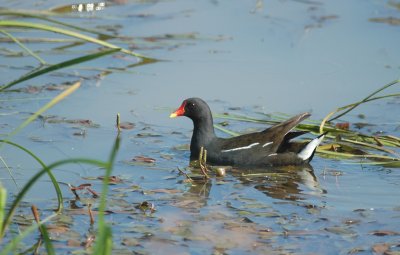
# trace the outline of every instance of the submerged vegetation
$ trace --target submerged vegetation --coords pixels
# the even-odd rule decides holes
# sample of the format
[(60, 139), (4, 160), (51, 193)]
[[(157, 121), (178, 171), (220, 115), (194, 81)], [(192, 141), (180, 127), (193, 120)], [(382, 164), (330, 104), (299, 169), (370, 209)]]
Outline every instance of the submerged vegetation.
[[(0, 149), (5, 146), (12, 146), (33, 158), (38, 164), (38, 172), (26, 182), (17, 194), (7, 197), (7, 190), (0, 185), (0, 244), (2, 248), (0, 255), (13, 253), (27, 236), (37, 231), (39, 238), (38, 242), (24, 253), (38, 253), (43, 241), (47, 254), (55, 254), (54, 243), (49, 232), (49, 222), (61, 217), (65, 212), (63, 196), (60, 186), (61, 182), (52, 171), (67, 164), (85, 164), (95, 166), (104, 171), (100, 195), (90, 189), (89, 184), (73, 187), (69, 185), (70, 190), (78, 197), (77, 190), (87, 190), (96, 200), (95, 211), (92, 211), (92, 203), (86, 203), (83, 209), (87, 211), (91, 231), (86, 240), (77, 246), (85, 248), (85, 253), (100, 254), (112, 254), (113, 239), (111, 226), (105, 219), (105, 214), (109, 213), (107, 203), (109, 185), (122, 182), (121, 178), (111, 175), (120, 143), (121, 125), (118, 114), (117, 121), (118, 132), (107, 161), (87, 158), (73, 158), (60, 160), (47, 164), (34, 152), (12, 141), (15, 135), (37, 119), (45, 112), (80, 88), (82, 80), (67, 85), (63, 91), (33, 113), (10, 133), (4, 135), (0, 142)], [(29, 71), (21, 76), (11, 81), (4, 81), (0, 88), (0, 94), (16, 90), (14, 86), (23, 82), (69, 67), (82, 68), (77, 65), (117, 53), (122, 53), (136, 58), (137, 62), (121, 68), (90, 68), (104, 75), (116, 72), (128, 72), (133, 67), (158, 61), (157, 59), (146, 56), (118, 45), (134, 41), (133, 39), (69, 24), (53, 19), (61, 14), (53, 11), (22, 11), (1, 9), (0, 16), (14, 17), (14, 19), (0, 21), (0, 32), (4, 37), (0, 39), (15, 43), (22, 49), (22, 54), (30, 56), (38, 61), (38, 67), (28, 67)], [(317, 134), (328, 131), (327, 140), (318, 149), (319, 155), (339, 159), (354, 159), (349, 163), (376, 164), (386, 167), (400, 167), (399, 149), (400, 145), (400, 138), (389, 134), (371, 135), (349, 129), (349, 122), (334, 122), (360, 105), (374, 100), (399, 97), (400, 93), (379, 96), (375, 95), (392, 86), (399, 84), (400, 80), (396, 80), (379, 89), (358, 102), (338, 108), (329, 114), (321, 121), (311, 121), (297, 126), (299, 130)], [(54, 188), (57, 199), (57, 206), (49, 213), (48, 208), (38, 209), (32, 202), (31, 206), (34, 219), (24, 223), (27, 227), (16, 230), (9, 230), (16, 219), (16, 212), (26, 195), (43, 175), (48, 175)], [(48, 63), (44, 57), (27, 46), (26, 42), (67, 43), (62, 49), (89, 43), (99, 48), (95, 50), (86, 50), (82, 56), (69, 59), (53, 64)], [(284, 114), (264, 116), (259, 118), (236, 114), (219, 114), (214, 117), (227, 120), (268, 124), (276, 124), (285, 118)], [(206, 193), (208, 179), (206, 161), (207, 153), (205, 150), (199, 157), (200, 169), (206, 178), (201, 178), (201, 185), (194, 184), (189, 187)], [(38, 30), (63, 35), (59, 38), (21, 38), (14, 34), (32, 30)], [(245, 230), (251, 235), (258, 234), (263, 237), (276, 234), (264, 229), (260, 230), (252, 225)], [(156, 211), (153, 202), (144, 201), (136, 207), (144, 213)], [(177, 190), (160, 188), (149, 191), (154, 193), (173, 194)], [(236, 222), (227, 222), (227, 230), (245, 228)], [(154, 159), (141, 156), (137, 156), (139, 163), (154, 163)], [(217, 128), (231, 135), (237, 135), (237, 133), (217, 124)], [(228, 205), (241, 215), (248, 215), (249, 211)], [(263, 217), (276, 217), (276, 212), (257, 212)], [(139, 246), (135, 241), (124, 239), (123, 243), (129, 246)], [(186, 39), (196, 38), (196, 34), (180, 35)], [(141, 38), (147, 42), (153, 42), (161, 38)], [(209, 219), (225, 217), (222, 213), (210, 216)], [(202, 203), (198, 201), (180, 201), (182, 208), (185, 203)], [(254, 209), (265, 208), (265, 205), (254, 203)], [(33, 19), (36, 22), (19, 21), (24, 18)], [(179, 172), (185, 175), (192, 182), (191, 177), (178, 168)], [(204, 237), (191, 233), (193, 237), (211, 240)], [(172, 39), (174, 35), (165, 35), (162, 39)], [(40, 219), (40, 211), (47, 215), (44, 219)], [(243, 217), (245, 223), (253, 223), (250, 219)], [(129, 190), (137, 190), (137, 186), (131, 185)], [(0, 158), (6, 169), (6, 163), (0, 154)], [(285, 235), (294, 235), (292, 231), (287, 231)], [(217, 177), (225, 176), (225, 170), (221, 173)], [(183, 221), (182, 226), (187, 227), (188, 223)], [(97, 228), (93, 227), (97, 220)], [(177, 232), (183, 230), (173, 229)], [(151, 232), (146, 233), (149, 237)]]

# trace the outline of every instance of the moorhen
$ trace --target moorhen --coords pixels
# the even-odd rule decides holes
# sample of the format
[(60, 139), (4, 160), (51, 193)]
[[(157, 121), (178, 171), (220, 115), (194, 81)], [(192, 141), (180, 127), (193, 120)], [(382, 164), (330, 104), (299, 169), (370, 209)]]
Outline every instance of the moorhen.
[(238, 136), (230, 138), (220, 138), (216, 136), (213, 125), (213, 120), (210, 108), (205, 101), (199, 98), (190, 98), (183, 101), (182, 105), (174, 112), (169, 116), (172, 118), (179, 116), (185, 116), (193, 120), (194, 127), (190, 147), (191, 154), (189, 160), (194, 160), (198, 159), (201, 147), (207, 150), (207, 163), (215, 165), (244, 166), (265, 167), (289, 165), (300, 165), (309, 163), (313, 157), (316, 149), (324, 137), (325, 133), (319, 136), (308, 143), (302, 144), (290, 142), (291, 139), (303, 134), (307, 132), (299, 132), (291, 131), (295, 126), (303, 120), (309, 117), (310, 113), (302, 113), (287, 120), (262, 131)]

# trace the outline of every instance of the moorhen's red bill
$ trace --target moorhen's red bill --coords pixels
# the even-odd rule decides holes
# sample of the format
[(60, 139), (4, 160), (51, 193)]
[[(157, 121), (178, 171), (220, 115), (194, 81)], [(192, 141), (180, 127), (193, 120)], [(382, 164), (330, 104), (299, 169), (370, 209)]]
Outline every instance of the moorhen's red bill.
[(264, 167), (288, 165), (299, 165), (309, 163), (313, 157), (316, 149), (324, 137), (324, 133), (306, 144), (302, 144), (290, 142), (291, 139), (303, 134), (307, 132), (297, 132), (291, 131), (295, 126), (303, 120), (309, 117), (310, 113), (303, 113), (295, 116), (283, 122), (262, 131), (238, 136), (230, 138), (220, 138), (215, 135), (211, 111), (206, 102), (199, 98), (190, 98), (183, 101), (182, 105), (174, 112), (169, 116), (172, 118), (179, 116), (185, 116), (193, 120), (194, 127), (190, 147), (191, 154), (190, 160), (198, 159), (201, 147), (207, 150), (207, 163), (216, 165), (247, 166)]

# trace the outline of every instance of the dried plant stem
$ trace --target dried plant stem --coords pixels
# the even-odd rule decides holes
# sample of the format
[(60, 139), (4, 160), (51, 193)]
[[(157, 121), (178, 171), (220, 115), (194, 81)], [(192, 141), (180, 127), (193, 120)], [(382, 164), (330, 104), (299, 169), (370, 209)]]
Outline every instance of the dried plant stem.
[(116, 122), (116, 124), (118, 132), (119, 134), (121, 132), (120, 123), (120, 115), (121, 114), (117, 113)]
[(206, 164), (207, 154), (207, 150), (204, 149), (204, 147), (201, 147), (199, 157), (199, 163), (200, 169), (203, 174), (206, 180), (210, 178), (207, 173), (208, 170)]
[[(36, 222), (37, 223), (39, 224), (40, 222), (40, 217), (36, 206), (34, 205), (32, 205), (31, 208), (31, 210), (33, 214), (34, 218)], [(42, 233), (40, 234), (43, 234), (41, 229), (39, 225), (39, 231)]]
[(88, 204), (88, 211), (90, 218), (90, 225), (94, 225), (95, 222), (91, 208), (92, 206), (92, 204)]
[(177, 170), (186, 177), (187, 180), (191, 182), (193, 181), (191, 177), (190, 179), (190, 176), (186, 173), (182, 171), (178, 166), (177, 169)]

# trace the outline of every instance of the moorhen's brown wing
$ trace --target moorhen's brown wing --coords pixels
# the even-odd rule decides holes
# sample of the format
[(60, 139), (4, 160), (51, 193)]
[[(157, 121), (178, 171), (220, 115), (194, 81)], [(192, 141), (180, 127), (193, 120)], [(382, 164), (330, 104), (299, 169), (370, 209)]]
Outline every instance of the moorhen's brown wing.
[(291, 118), (283, 122), (269, 128), (263, 131), (254, 133), (246, 134), (231, 138), (225, 139), (221, 139), (220, 143), (221, 151), (226, 152), (252, 149), (256, 149), (265, 155), (268, 153), (273, 153), (277, 152), (279, 148), (281, 148), (282, 143), (287, 143), (291, 139), (299, 135), (304, 134), (301, 132), (289, 133), (295, 126), (303, 120), (309, 117), (311, 115), (308, 113), (302, 113)]

